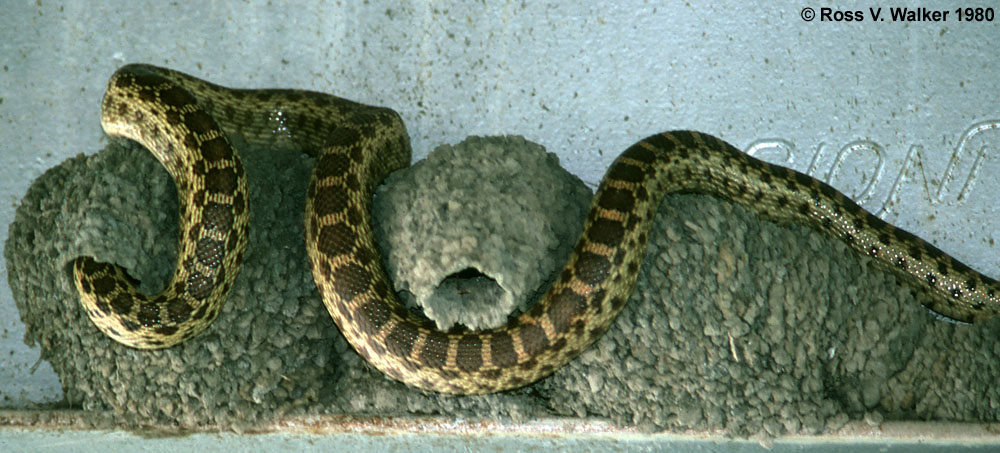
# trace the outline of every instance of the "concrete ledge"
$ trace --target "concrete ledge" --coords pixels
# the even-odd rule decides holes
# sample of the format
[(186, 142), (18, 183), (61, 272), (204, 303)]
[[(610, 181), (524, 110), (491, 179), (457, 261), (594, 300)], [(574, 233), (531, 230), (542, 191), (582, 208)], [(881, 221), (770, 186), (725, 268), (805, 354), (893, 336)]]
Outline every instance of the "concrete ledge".
[(492, 448), (503, 451), (538, 449), (624, 451), (639, 449), (669, 449), (682, 452), (719, 448), (743, 452), (829, 451), (878, 452), (891, 447), (911, 452), (933, 452), (961, 448), (965, 451), (986, 451), (1000, 447), (1000, 424), (889, 422), (874, 425), (863, 422), (850, 422), (835, 433), (815, 436), (783, 436), (768, 442), (729, 439), (720, 432), (689, 431), (674, 433), (644, 434), (628, 428), (618, 428), (603, 420), (546, 419), (515, 423), (435, 417), (360, 417), (336, 415), (289, 417), (239, 433), (206, 427), (196, 430), (153, 427), (129, 431), (90, 428), (96, 413), (76, 410), (0, 410), (0, 444), (12, 451), (69, 448), (81, 452), (119, 450), (138, 447), (157, 450), (189, 448), (232, 448), (277, 449), (301, 451), (349, 450), (377, 446), (380, 451), (454, 450)]

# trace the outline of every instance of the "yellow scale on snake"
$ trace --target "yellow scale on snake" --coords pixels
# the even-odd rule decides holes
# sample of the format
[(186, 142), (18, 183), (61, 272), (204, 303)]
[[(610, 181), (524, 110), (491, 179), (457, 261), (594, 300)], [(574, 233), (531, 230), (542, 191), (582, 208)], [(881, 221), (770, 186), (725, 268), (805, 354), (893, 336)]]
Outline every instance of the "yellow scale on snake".
[(461, 394), (489, 393), (525, 386), (553, 373), (601, 336), (624, 306), (635, 285), (655, 211), (663, 195), (678, 192), (709, 193), (741, 204), (769, 220), (805, 224), (838, 238), (924, 292), (927, 308), (958, 321), (974, 322), (994, 316), (1000, 309), (997, 281), (976, 272), (926, 242), (875, 217), (829, 185), (801, 173), (754, 159), (718, 138), (693, 131), (671, 131), (650, 136), (629, 147), (612, 163), (595, 194), (583, 231), (568, 262), (541, 301), (500, 328), (481, 331), (441, 332), (428, 320), (403, 307), (383, 269), (370, 226), (372, 194), (385, 175), (410, 164), (410, 142), (401, 117), (391, 109), (369, 106), (321, 93), (297, 90), (249, 90), (225, 88), (170, 69), (136, 64), (121, 67), (110, 80), (102, 103), (101, 122), (106, 134), (135, 140), (155, 155), (174, 179), (180, 200), (179, 258), (169, 284), (160, 295), (144, 295), (122, 267), (83, 256), (73, 261), (74, 278), (84, 309), (97, 327), (114, 340), (137, 349), (169, 348), (200, 333), (216, 319), (239, 271), (248, 236), (248, 191), (243, 166), (227, 135), (239, 133), (248, 143), (299, 148), (316, 158), (308, 189), (305, 216), (306, 247), (314, 279), (326, 308), (347, 340), (361, 356), (388, 376), (423, 390)]

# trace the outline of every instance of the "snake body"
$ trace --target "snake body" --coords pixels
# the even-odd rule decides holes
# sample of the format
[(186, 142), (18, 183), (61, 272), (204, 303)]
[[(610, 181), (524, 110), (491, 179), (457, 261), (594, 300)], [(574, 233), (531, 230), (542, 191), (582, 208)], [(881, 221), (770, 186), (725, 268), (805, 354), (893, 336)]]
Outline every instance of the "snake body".
[(96, 326), (114, 340), (135, 348), (164, 348), (180, 343), (206, 329), (216, 317), (237, 275), (247, 241), (248, 213), (246, 180), (242, 165), (226, 134), (239, 134), (249, 143), (295, 147), (317, 158), (307, 193), (305, 219), (306, 245), (313, 275), (325, 306), (347, 340), (370, 363), (392, 378), (429, 391), (466, 394), (495, 392), (527, 385), (552, 373), (601, 336), (625, 304), (635, 284), (655, 211), (663, 194), (678, 192), (710, 193), (739, 203), (767, 218), (781, 222), (803, 223), (839, 238), (925, 292), (925, 306), (952, 319), (971, 322), (991, 317), (1000, 310), (996, 281), (974, 271), (928, 243), (875, 217), (832, 187), (804, 174), (754, 159), (718, 138), (693, 131), (664, 132), (641, 140), (624, 151), (610, 166), (596, 193), (581, 236), (561, 274), (538, 303), (502, 327), (483, 331), (439, 331), (426, 319), (407, 310), (395, 295), (382, 267), (370, 228), (370, 205), (374, 188), (387, 174), (410, 163), (410, 145), (401, 117), (392, 110), (364, 105), (322, 93), (294, 90), (244, 90), (222, 87), (176, 71), (145, 65), (126, 65), (112, 76), (102, 104), (101, 123), (108, 135), (131, 138), (149, 149), (174, 177), (180, 199), (180, 233), (178, 261), (170, 283), (161, 295), (143, 295), (123, 268), (84, 256), (73, 261), (74, 276), (84, 309)]

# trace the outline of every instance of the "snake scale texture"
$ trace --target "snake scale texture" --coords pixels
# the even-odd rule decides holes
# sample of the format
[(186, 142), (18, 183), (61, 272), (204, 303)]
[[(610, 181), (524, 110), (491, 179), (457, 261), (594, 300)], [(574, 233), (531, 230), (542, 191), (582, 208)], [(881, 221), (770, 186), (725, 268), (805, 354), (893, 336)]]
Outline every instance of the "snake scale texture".
[(582, 234), (562, 272), (539, 303), (498, 329), (482, 331), (438, 331), (430, 321), (406, 309), (396, 296), (381, 264), (370, 226), (371, 199), (375, 186), (389, 173), (410, 164), (410, 145), (404, 125), (398, 113), (315, 92), (292, 90), (246, 90), (225, 88), (170, 69), (135, 64), (122, 67), (111, 78), (102, 104), (101, 123), (107, 134), (135, 140), (152, 152), (174, 178), (180, 200), (180, 231), (178, 261), (170, 283), (160, 295), (143, 295), (123, 268), (85, 256), (72, 261), (74, 277), (85, 311), (99, 329), (118, 342), (137, 348), (164, 348), (186, 341), (215, 321), (239, 271), (248, 236), (248, 192), (243, 166), (227, 136), (237, 133), (249, 143), (301, 149), (317, 158), (307, 193), (305, 220), (306, 245), (314, 279), (327, 309), (348, 341), (365, 359), (387, 375), (415, 387), (436, 392), (467, 394), (495, 392), (523, 386), (549, 375), (599, 338), (624, 306), (636, 282), (655, 211), (663, 194), (678, 192), (708, 193), (739, 203), (771, 220), (806, 224), (841, 239), (859, 253), (871, 257), (926, 293), (927, 307), (956, 320), (972, 322), (990, 317), (998, 312), (997, 281), (976, 272), (922, 240), (873, 216), (829, 185), (801, 173), (753, 159), (716, 137), (688, 130), (651, 135), (628, 148), (613, 162), (597, 190)]

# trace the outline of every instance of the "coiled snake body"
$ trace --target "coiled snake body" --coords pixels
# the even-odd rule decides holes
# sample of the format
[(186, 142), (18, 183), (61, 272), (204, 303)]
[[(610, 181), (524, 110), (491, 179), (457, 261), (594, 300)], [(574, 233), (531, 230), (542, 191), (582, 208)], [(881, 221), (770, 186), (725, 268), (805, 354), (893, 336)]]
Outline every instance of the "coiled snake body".
[(539, 303), (501, 328), (475, 332), (443, 332), (402, 306), (384, 272), (370, 230), (370, 204), (374, 187), (389, 173), (410, 163), (409, 139), (400, 116), (392, 110), (363, 105), (321, 93), (291, 90), (243, 90), (224, 88), (172, 70), (145, 65), (127, 65), (112, 76), (102, 104), (102, 126), (109, 135), (131, 138), (149, 149), (170, 172), (179, 190), (181, 223), (178, 260), (171, 281), (162, 294), (148, 296), (139, 292), (123, 268), (84, 256), (73, 261), (73, 274), (84, 308), (97, 327), (116, 341), (137, 348), (164, 348), (180, 343), (204, 330), (216, 318), (237, 275), (246, 244), (249, 215), (245, 171), (226, 134), (240, 134), (247, 142), (295, 147), (317, 157), (307, 194), (305, 220), (306, 246), (314, 278), (327, 309), (346, 338), (365, 359), (391, 377), (424, 390), (464, 394), (494, 392), (526, 385), (552, 373), (599, 338), (622, 308), (634, 287), (655, 210), (664, 193), (705, 191), (740, 203), (776, 221), (805, 223), (842, 239), (858, 252), (869, 256), (925, 291), (928, 308), (959, 321), (975, 321), (995, 315), (1000, 307), (996, 281), (972, 270), (926, 242), (873, 216), (827, 184), (795, 171), (756, 160), (716, 137), (689, 131), (666, 132), (648, 137), (628, 148), (614, 161), (598, 188), (582, 234), (563, 271)]

